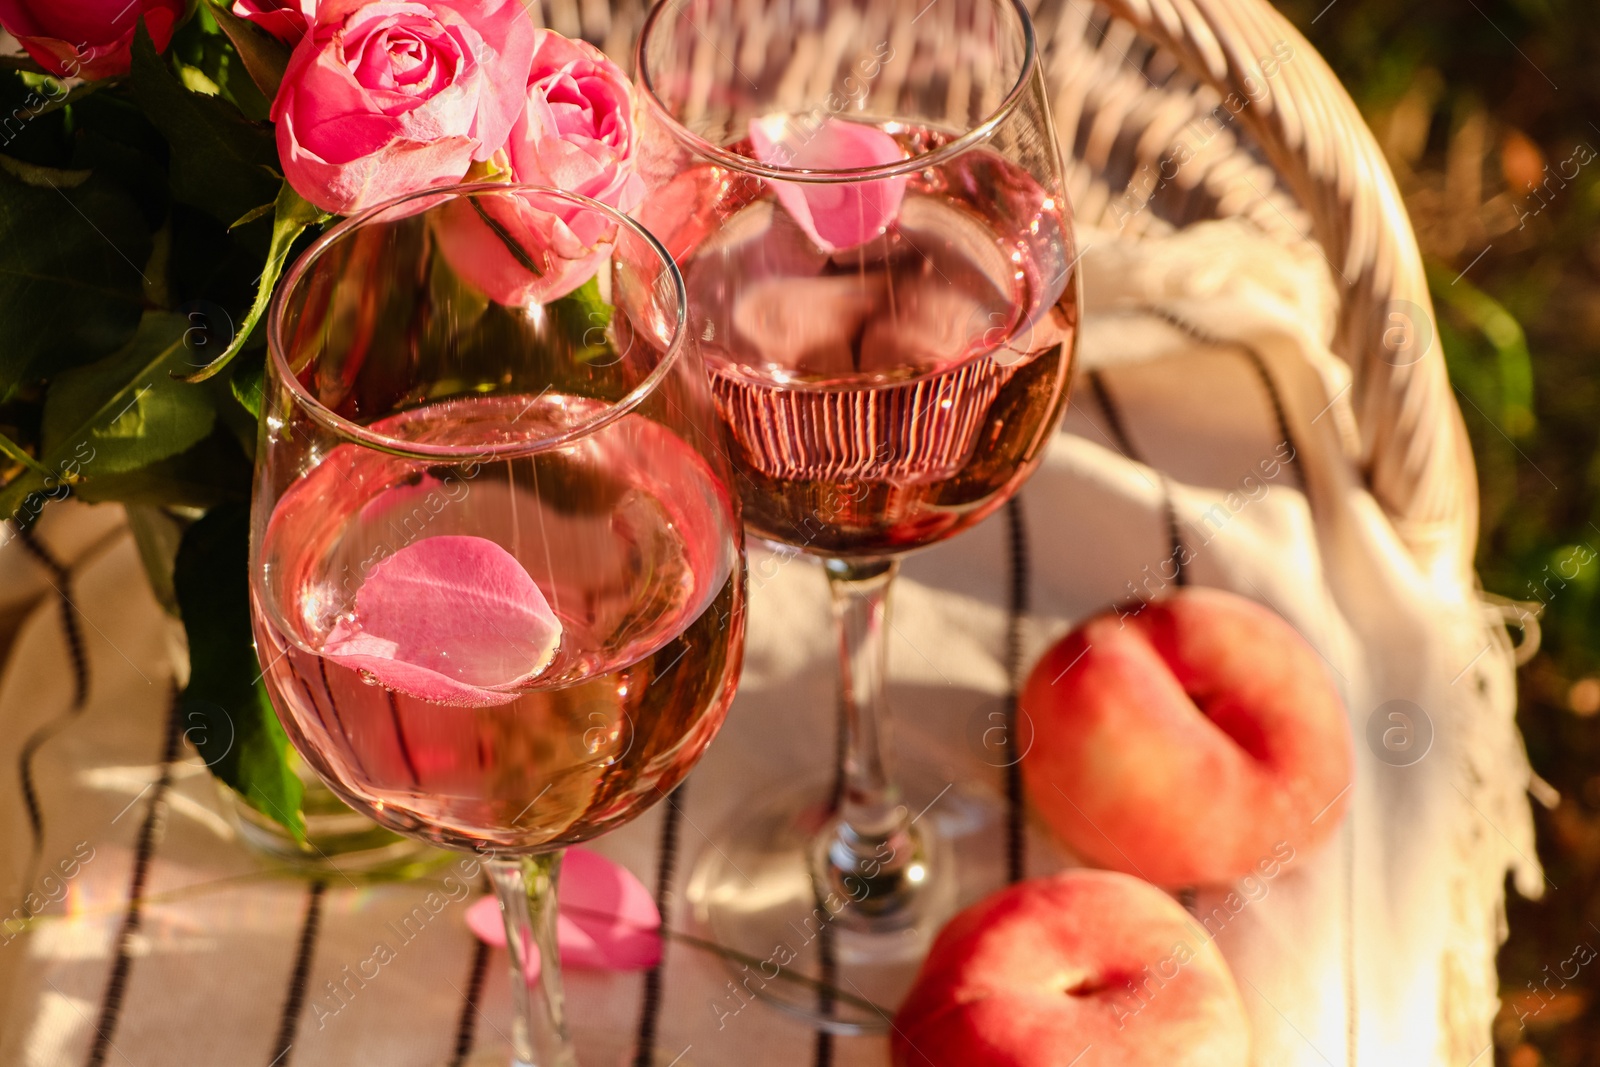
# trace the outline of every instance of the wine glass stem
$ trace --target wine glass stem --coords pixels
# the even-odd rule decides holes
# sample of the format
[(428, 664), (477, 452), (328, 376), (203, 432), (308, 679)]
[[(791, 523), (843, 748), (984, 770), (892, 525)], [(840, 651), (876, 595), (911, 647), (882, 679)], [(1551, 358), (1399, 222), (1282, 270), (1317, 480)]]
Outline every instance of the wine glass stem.
[(886, 696), (889, 589), (899, 567), (898, 559), (849, 561), (825, 560), (840, 651), (841, 693), (845, 723), (845, 747), (839, 809), (817, 867), (819, 890), (834, 892), (849, 903), (856, 919), (891, 927), (899, 917), (908, 922), (924, 857), (892, 772), (889, 713)]
[[(557, 936), (557, 887), (563, 853), (555, 853), (490, 860), (486, 864), (499, 901), (506, 929), (511, 972), (510, 985), (514, 1011), (512, 1039), (516, 1067), (576, 1067), (576, 1056), (567, 1030)], [(537, 949), (541, 964), (537, 981), (530, 983), (525, 980), (528, 946)]]

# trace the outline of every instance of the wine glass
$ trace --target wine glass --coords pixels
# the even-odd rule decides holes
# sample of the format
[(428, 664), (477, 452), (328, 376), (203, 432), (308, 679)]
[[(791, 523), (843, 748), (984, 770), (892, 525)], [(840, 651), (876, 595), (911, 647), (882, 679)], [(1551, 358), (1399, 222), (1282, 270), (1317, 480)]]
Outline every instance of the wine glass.
[[(294, 747), (343, 800), (385, 826), (445, 848), (474, 852), (491, 877), (506, 920), (516, 1012), (512, 1038), (516, 1065), (546, 1067), (575, 1063), (563, 1013), (554, 906), (562, 849), (626, 824), (683, 780), (720, 727), (735, 689), (743, 652), (745, 577), (740, 516), (698, 346), (687, 332), (682, 278), (660, 245), (637, 224), (590, 199), (536, 187), (484, 184), (428, 190), (343, 221), (300, 258), (273, 306), (252, 520), (252, 604), (256, 641), (268, 691)], [(523, 981), (530, 945), (542, 958), (537, 981)]]
[(820, 558), (828, 577), (840, 651), (844, 749), (840, 779), (741, 807), (742, 821), (702, 861), (691, 883), (699, 914), (729, 947), (824, 983), (765, 981), (760, 993), (825, 1028), (845, 1033), (883, 1028), (886, 1020), (842, 992), (893, 1005), (909, 983), (931, 934), (955, 906), (958, 857), (913, 811), (902, 792), (892, 771), (885, 690), (889, 588), (904, 554), (954, 536), (999, 509), (1036, 467), (1065, 410), (1079, 312), (1071, 217), (1030, 19), (1018, 0), (824, 0), (772, 8), (733, 0), (669, 0), (652, 9), (638, 47), (643, 173), (652, 190), (637, 214), (679, 262), (689, 292), (691, 329), (701, 341), (751, 533)]

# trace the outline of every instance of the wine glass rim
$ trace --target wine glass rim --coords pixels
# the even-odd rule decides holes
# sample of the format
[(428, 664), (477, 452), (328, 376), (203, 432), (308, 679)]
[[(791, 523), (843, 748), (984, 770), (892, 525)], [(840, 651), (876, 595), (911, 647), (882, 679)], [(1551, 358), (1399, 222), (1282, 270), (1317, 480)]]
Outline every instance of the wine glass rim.
[[(531, 183), (479, 182), (430, 187), (376, 204), (340, 221), (299, 256), (272, 300), (267, 325), (269, 355), (281, 379), (297, 401), (316, 421), (345, 441), (404, 458), (424, 460), (486, 460), (515, 458), (547, 451), (592, 434), (632, 411), (659, 387), (681, 355), (687, 331), (687, 290), (677, 265), (661, 241), (631, 217), (593, 198), (548, 186)], [(394, 438), (336, 413), (311, 394), (291, 368), (283, 341), (284, 311), (289, 295), (321, 255), (349, 234), (372, 222), (376, 216), (407, 202), (429, 197), (533, 192), (602, 212), (642, 239), (664, 265), (671, 280), (676, 306), (672, 337), (655, 366), (630, 392), (598, 414), (550, 435), (496, 444), (447, 445)]]
[(658, 95), (646, 55), (646, 42), (667, 9), (681, 6), (680, 0), (656, 0), (645, 20), (636, 47), (637, 80), (647, 106), (665, 123), (676, 139), (691, 150), (731, 169), (764, 179), (817, 184), (843, 183), (886, 178), (912, 173), (947, 162), (988, 138), (1018, 105), (1038, 64), (1035, 27), (1023, 0), (994, 0), (995, 6), (1010, 6), (1018, 17), (1024, 41), (1024, 56), (1015, 81), (997, 107), (980, 122), (941, 146), (890, 163), (861, 167), (834, 169), (790, 167), (763, 163), (715, 144), (687, 128), (672, 115)]

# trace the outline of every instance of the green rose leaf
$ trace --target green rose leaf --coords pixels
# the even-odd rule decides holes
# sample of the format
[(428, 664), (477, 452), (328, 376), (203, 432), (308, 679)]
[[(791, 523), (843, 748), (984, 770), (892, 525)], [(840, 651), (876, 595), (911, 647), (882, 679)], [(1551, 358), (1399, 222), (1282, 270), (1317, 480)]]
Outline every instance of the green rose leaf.
[(235, 107), (220, 99), (189, 91), (173, 74), (156, 53), (142, 22), (134, 39), (131, 74), (134, 92), (144, 113), (160, 131), (171, 147), (170, 190), (175, 199), (203, 210), (226, 225), (274, 197), (278, 187), (276, 147), (269, 127), (246, 120)]
[(263, 96), (269, 101), (275, 97), (291, 53), (290, 47), (233, 13), (228, 0), (219, 0), (206, 10), (233, 44), (244, 66)]
[(150, 255), (151, 240), (136, 203), (126, 192), (98, 176), (20, 164), (0, 167), (0, 401), (10, 396), (21, 382), (106, 355), (128, 341), (139, 321), (142, 304), (140, 266)]
[[(277, 282), (296, 240), (310, 227), (326, 220), (329, 216), (303, 198), (285, 181), (279, 190), (274, 205), (273, 228), (266, 261), (263, 267), (254, 301), (245, 316), (231, 344), (214, 360), (190, 376), (190, 382), (202, 382), (220, 373), (249, 342), (257, 325), (268, 309)], [(241, 394), (240, 402), (250, 409), (252, 405)]]
[(191, 666), (190, 682), (181, 699), (185, 731), (212, 773), (253, 807), (304, 839), (305, 829), (300, 807), (304, 788), (288, 763), (288, 741), (266, 694), (253, 641), (250, 618), (248, 553), (249, 515), (246, 504), (216, 507), (186, 532), (178, 552), (174, 572), (174, 589), (188, 637)]
[(577, 289), (550, 304), (547, 312), (562, 331), (566, 333), (573, 350), (573, 358), (581, 362), (609, 365), (617, 360), (607, 333), (615, 309), (604, 301), (600, 293), (598, 276), (591, 278)]
[(83, 467), (90, 475), (73, 487), (74, 497), (89, 503), (115, 502), (125, 504), (204, 509), (224, 503), (248, 499), (251, 474), (251, 464), (233, 435), (219, 429), (184, 452), (125, 473), (107, 474), (92, 471), (92, 463)]
[[(243, 23), (248, 29), (249, 23), (206, 2), (201, 2), (192, 18), (176, 32), (166, 54), (177, 60), (179, 78), (193, 88), (211, 95), (217, 95), (231, 103), (250, 119), (263, 120), (268, 117), (271, 101), (258, 84), (247, 57), (218, 23), (224, 17)], [(267, 34), (261, 34), (280, 49), (286, 61), (289, 50)], [(244, 37), (246, 47), (256, 43), (248, 37)]]
[(20, 475), (0, 489), (0, 515), (14, 515), (31, 494), (64, 495), (66, 485), (86, 487), (97, 477), (107, 481), (183, 452), (208, 436), (215, 421), (213, 394), (173, 378), (194, 364), (184, 339), (191, 328), (186, 318), (172, 313), (151, 312), (141, 321), (138, 333), (124, 349), (95, 363), (62, 373), (52, 382), (44, 400), (38, 454)]
[(208, 436), (216, 418), (211, 395), (173, 377), (193, 367), (193, 354), (185, 342), (192, 328), (187, 318), (174, 313), (152, 312), (146, 315), (133, 341), (122, 350), (95, 363), (63, 373), (51, 385), (46, 395), (41, 431), (41, 463), (50, 468), (58, 457), (89, 450), (80, 473), (83, 478), (128, 472), (183, 451)]
[(230, 389), (237, 401), (252, 417), (259, 419), (262, 399), (264, 394), (264, 384), (265, 364), (263, 360), (257, 364), (237, 367), (229, 380)]

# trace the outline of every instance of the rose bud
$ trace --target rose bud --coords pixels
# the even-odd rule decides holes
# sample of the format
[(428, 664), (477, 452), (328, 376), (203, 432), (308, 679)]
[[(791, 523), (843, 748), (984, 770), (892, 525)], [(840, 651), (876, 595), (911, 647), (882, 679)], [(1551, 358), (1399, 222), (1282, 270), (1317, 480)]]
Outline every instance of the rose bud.
[(233, 13), (256, 24), (275, 37), (292, 45), (297, 44), (304, 37), (315, 20), (318, 0), (236, 0), (232, 7)]

